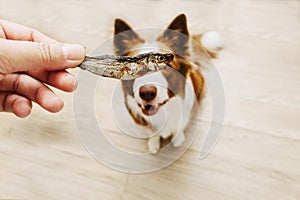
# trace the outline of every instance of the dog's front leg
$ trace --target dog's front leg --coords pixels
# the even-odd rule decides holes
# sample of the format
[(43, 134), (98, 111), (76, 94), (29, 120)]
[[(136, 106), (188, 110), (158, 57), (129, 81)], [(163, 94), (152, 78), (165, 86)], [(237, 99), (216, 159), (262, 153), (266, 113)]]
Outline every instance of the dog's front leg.
[(186, 137), (185, 139), (185, 135), (184, 131), (182, 131), (178, 132), (179, 133), (173, 135), (173, 137), (172, 142), (174, 147), (178, 147), (182, 145), (185, 141)]
[(151, 154), (156, 154), (158, 151), (160, 147), (160, 138), (159, 134), (157, 134), (149, 138), (148, 143), (148, 149)]

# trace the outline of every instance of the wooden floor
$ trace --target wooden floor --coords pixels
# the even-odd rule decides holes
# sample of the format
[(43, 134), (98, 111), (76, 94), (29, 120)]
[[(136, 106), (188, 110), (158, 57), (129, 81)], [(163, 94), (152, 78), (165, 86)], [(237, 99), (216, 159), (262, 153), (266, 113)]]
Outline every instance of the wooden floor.
[[(114, 17), (123, 17), (136, 28), (149, 27), (164, 27), (178, 14), (182, 12), (187, 14), (191, 31), (196, 33), (208, 30), (218, 31), (223, 37), (225, 45), (215, 63), (223, 78), (226, 96), (226, 118), (222, 135), (213, 152), (203, 160), (198, 159), (201, 134), (187, 152), (178, 160), (167, 168), (151, 173), (137, 175), (118, 172), (99, 163), (85, 150), (77, 135), (72, 110), (72, 94), (57, 92), (65, 101), (65, 109), (57, 114), (50, 114), (35, 105), (32, 115), (25, 119), (19, 119), (10, 114), (0, 113), (0, 199), (152, 199), (165, 199), (248, 200), (296, 200), (300, 199), (300, 1), (296, 0), (278, 1), (274, 0), (260, 1), (235, 0), (223, 1), (205, 0), (201, 1), (191, 0), (181, 1), (167, 0), (161, 1), (147, 0), (139, 1), (63, 0), (59, 1), (12, 0), (0, 2), (0, 18), (6, 19), (33, 27), (60, 41), (68, 43), (81, 43), (90, 52), (106, 39), (111, 37)], [(204, 129), (209, 126), (209, 121), (203, 120), (200, 125)], [(111, 90), (107, 87), (101, 96), (106, 97)]]

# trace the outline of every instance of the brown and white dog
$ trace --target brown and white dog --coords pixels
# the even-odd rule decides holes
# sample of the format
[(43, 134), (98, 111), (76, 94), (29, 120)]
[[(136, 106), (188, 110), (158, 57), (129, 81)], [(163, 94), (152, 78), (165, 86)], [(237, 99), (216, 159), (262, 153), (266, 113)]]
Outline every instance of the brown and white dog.
[[(194, 106), (200, 101), (204, 85), (204, 79), (200, 71), (200, 67), (211, 57), (215, 57), (214, 51), (220, 44), (211, 38), (218, 37), (213, 31), (212, 36), (207, 34), (190, 37), (187, 25), (186, 15), (182, 14), (175, 18), (157, 39), (154, 43), (146, 41), (124, 21), (120, 19), (115, 19), (115, 35), (114, 40), (115, 54), (120, 55), (128, 55), (132, 56), (149, 51), (162, 52), (173, 52), (175, 56), (173, 60), (166, 69), (132, 80), (122, 81), (122, 86), (126, 107), (135, 124), (139, 126), (144, 126), (149, 136), (148, 147), (150, 153), (155, 153), (161, 148), (160, 139), (172, 138), (173, 147), (178, 147), (184, 143), (185, 139), (185, 130), (192, 115)], [(196, 66), (191, 65), (191, 59)]]

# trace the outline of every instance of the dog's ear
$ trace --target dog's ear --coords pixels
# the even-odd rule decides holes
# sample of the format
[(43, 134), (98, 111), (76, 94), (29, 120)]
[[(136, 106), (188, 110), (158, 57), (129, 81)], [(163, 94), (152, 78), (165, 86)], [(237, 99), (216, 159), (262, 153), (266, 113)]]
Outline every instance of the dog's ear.
[(131, 50), (134, 45), (140, 44), (145, 42), (126, 22), (120, 19), (115, 19), (114, 29), (115, 27), (114, 34), (114, 41), (115, 53), (118, 55), (125, 55)]
[(180, 14), (171, 22), (167, 28), (159, 38), (157, 39), (158, 41), (168, 45), (174, 53), (181, 55), (186, 55), (187, 53), (188, 46), (189, 34), (187, 24), (187, 19), (185, 15), (186, 14)]
[(177, 16), (169, 25), (167, 29), (179, 32), (180, 33), (184, 34), (188, 36), (189, 34), (187, 24), (187, 19), (185, 15), (186, 14), (181, 14)]

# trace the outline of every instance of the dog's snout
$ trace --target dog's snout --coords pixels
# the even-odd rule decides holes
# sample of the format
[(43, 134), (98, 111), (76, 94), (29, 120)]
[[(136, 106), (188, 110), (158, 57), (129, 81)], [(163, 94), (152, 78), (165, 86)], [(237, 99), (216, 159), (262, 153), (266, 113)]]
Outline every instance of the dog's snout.
[(142, 99), (146, 101), (150, 101), (154, 99), (155, 99), (155, 98), (157, 94), (157, 88), (155, 86), (151, 85), (143, 85), (145, 86), (141, 86), (139, 90), (139, 95), (141, 98)]

